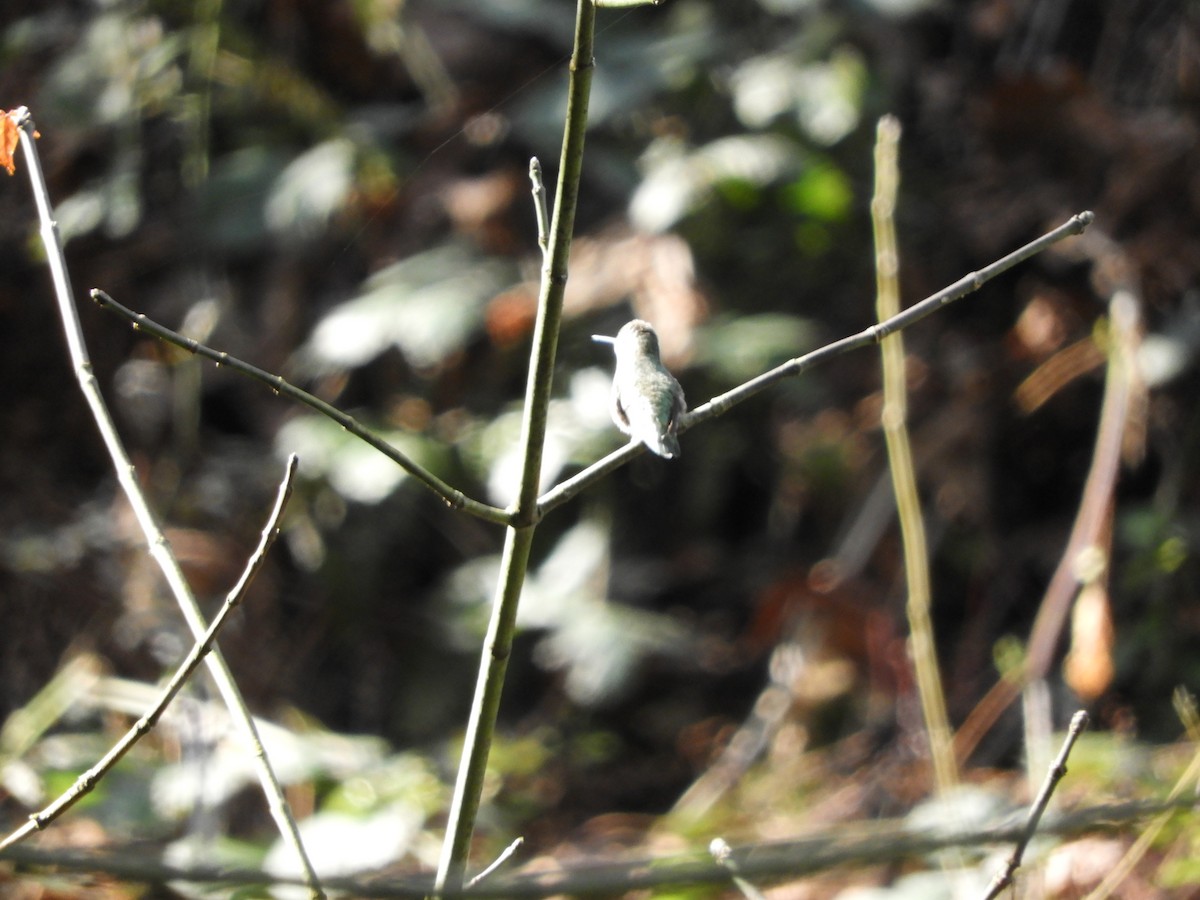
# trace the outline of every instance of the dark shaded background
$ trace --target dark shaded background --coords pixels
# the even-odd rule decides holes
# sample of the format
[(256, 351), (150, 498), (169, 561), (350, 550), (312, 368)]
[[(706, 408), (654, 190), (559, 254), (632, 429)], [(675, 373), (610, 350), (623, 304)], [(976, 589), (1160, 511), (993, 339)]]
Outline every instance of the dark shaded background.
[[(387, 467), (264, 389), (147, 340), (84, 301), (89, 287), (288, 378), (387, 432), (445, 480), (494, 503), (504, 454), (516, 444), (538, 264), (526, 171), (532, 153), (554, 179), (573, 13), (568, 2), (148, 2), (7, 4), (3, 13), (0, 97), (32, 108), (93, 360), (149, 494), (200, 595), (214, 601), (233, 583), (270, 504), (284, 453), (297, 449), (307, 467), (283, 537), (222, 649), (256, 713), (384, 739), (450, 780), (469, 698), (499, 530), (451, 512), (413, 482), (389, 486)], [(1194, 5), (1164, 2), (896, 4), (669, 0), (662, 7), (600, 14), (595, 94), (560, 358), (561, 417), (548, 478), (576, 471), (618, 443), (605, 411), (606, 351), (587, 340), (637, 315), (654, 321), (693, 406), (770, 366), (871, 322), (874, 282), (868, 211), (875, 120), (892, 111), (904, 125), (899, 226), (906, 303), (933, 292), (1087, 208), (1097, 213), (1093, 231), (1004, 276), (908, 333), (912, 430), (932, 547), (937, 635), (952, 721), (961, 722), (996, 679), (995, 654), (1024, 640), (1077, 508), (1098, 420), (1103, 354), (1065, 352), (1101, 334), (1113, 268), (1131, 274), (1150, 344), (1179, 364), (1168, 376), (1150, 373), (1144, 461), (1123, 473), (1114, 527), (1112, 680), (1083, 701), (1054, 673), (1056, 720), (1086, 702), (1102, 728), (1157, 742), (1177, 736), (1171, 689), (1200, 682), (1195, 548), (1198, 216), (1197, 115), (1200, 70)], [(810, 748), (860, 736), (834, 767), (921, 763), (921, 727), (905, 656), (901, 556), (890, 511), (870, 502), (886, 471), (878, 427), (878, 355), (865, 350), (775, 388), (685, 438), (679, 462), (640, 459), (547, 520), (536, 541), (530, 618), (511, 669), (501, 717), (515, 755), (497, 754), (503, 783), (485, 828), (526, 834), (540, 848), (610, 812), (663, 813), (707, 766), (769, 683), (768, 660), (781, 641), (803, 645), (812, 665), (794, 677), (791, 716)], [(4, 182), (0, 292), (0, 494), (0, 714), (21, 708), (65, 661), (85, 653), (117, 677), (152, 681), (187, 649), (185, 631), (145, 556), (66, 361), (23, 171)], [(884, 776), (845, 816), (904, 811), (915, 789)], [(1011, 766), (1021, 758), (1016, 714), (982, 742), (976, 763)], [(1034, 412), (1015, 401), (1016, 387), (1050, 359), (1066, 368)], [(349, 309), (356, 324), (331, 344), (316, 338)], [(536, 746), (536, 772), (511, 761)], [(248, 801), (229, 816), (265, 819)]]

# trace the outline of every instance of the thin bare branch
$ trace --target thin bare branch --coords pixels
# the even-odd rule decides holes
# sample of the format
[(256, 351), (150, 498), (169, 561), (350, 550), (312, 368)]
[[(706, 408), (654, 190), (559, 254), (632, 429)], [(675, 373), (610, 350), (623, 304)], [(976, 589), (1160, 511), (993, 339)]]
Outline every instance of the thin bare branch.
[[(1088, 578), (1107, 578), (1108, 541), (1104, 536), (1110, 520), (1121, 459), (1122, 442), (1134, 401), (1136, 361), (1134, 357), (1135, 336), (1140, 327), (1140, 313), (1137, 299), (1124, 289), (1116, 291), (1109, 302), (1110, 350), (1097, 435), (1079, 507), (1065, 549), (1048, 584), (1034, 620), (1023, 665), (997, 682), (976, 706), (959, 729), (955, 739), (957, 758), (966, 759), (986, 732), (1032, 679), (1043, 677), (1049, 670), (1072, 604)], [(1095, 558), (1092, 565), (1080, 567), (1087, 554)]]
[(1066, 736), (1058, 754), (1051, 766), (1030, 810), (1023, 831), (1004, 868), (995, 876), (986, 893), (984, 900), (992, 900), (1011, 884), (1016, 871), (1021, 865), (1024, 853), (1037, 830), (1055, 789), (1067, 772), (1066, 763), (1074, 745), (1088, 724), (1089, 718), (1085, 711), (1079, 710), (1072, 718)]
[[(195, 640), (202, 638), (208, 627), (178, 562), (137, 482), (134, 467), (123, 445), (104, 400), (89, 357), (71, 290), (57, 224), (52, 215), (49, 195), (34, 139), (34, 124), (28, 110), (23, 107), (9, 114), (27, 138), (20, 142), (27, 165), (63, 329), (73, 369), (113, 466), (114, 471), (148, 544), (148, 552), (160, 568)], [(262, 745), (256, 728), (235, 681), (218, 650), (205, 656), (206, 664), (236, 726), (240, 729), (257, 765), (260, 782), (273, 817), (285, 841), (294, 849), (312, 897), (323, 898), (324, 894), (301, 840), (281, 787)]]
[(100, 289), (91, 289), (90, 296), (100, 307), (130, 321), (134, 328), (267, 385), (272, 390), (306, 406), (329, 418), (383, 454), (440, 497), (451, 509), (459, 509), (492, 523), (505, 524), (512, 517), (508, 512), (473, 499), (442, 481), (360, 423), (353, 417), (328, 403), (289, 383), (283, 378), (172, 330), (124, 306)]
[[(946, 793), (958, 783), (950, 725), (940, 672), (931, 612), (932, 593), (926, 532), (907, 423), (907, 381), (903, 333), (897, 332), (880, 341), (883, 394), (881, 418), (902, 540), (907, 601), (906, 608), (913, 666), (933, 767), (934, 779), (939, 793)], [(887, 115), (878, 122), (875, 152), (875, 190), (871, 205), (875, 252), (878, 318), (882, 323), (900, 314), (899, 254), (894, 217), (900, 177), (898, 162), (901, 127), (898, 119)]]
[(524, 843), (524, 837), (518, 837), (509, 844), (494, 861), (470, 880), (466, 885), (467, 889), (475, 887), (495, 872), (507, 862)]
[(115, 745), (93, 766), (81, 775), (70, 788), (39, 812), (31, 815), (26, 823), (0, 842), (0, 851), (44, 828), (90, 792), (101, 779), (136, 743), (156, 726), (169, 704), (215, 644), (216, 637), (234, 609), (242, 602), (251, 583), (260, 570), (279, 532), (279, 525), (292, 491), (298, 458), (293, 454), (289, 459), (274, 507), (263, 530), (258, 546), (249, 558), (239, 580), (229, 592), (221, 609), (211, 622), (203, 637), (195, 642), (191, 650), (165, 687), (154, 707), (137, 721)]

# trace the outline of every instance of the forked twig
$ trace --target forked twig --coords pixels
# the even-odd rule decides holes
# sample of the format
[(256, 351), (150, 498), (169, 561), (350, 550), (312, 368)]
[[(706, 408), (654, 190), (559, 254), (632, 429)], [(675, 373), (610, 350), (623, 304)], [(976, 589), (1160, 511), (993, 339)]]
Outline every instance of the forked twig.
[[(71, 289), (58, 228), (51, 211), (49, 195), (34, 138), (35, 130), (30, 112), (23, 107), (8, 113), (10, 120), (22, 130), (24, 139), (19, 142), (28, 168), (44, 245), (73, 370), (111, 460), (116, 475), (147, 542), (149, 554), (158, 565), (195, 639), (201, 639), (208, 627), (181, 568), (137, 482), (134, 469), (103, 398), (87, 350)], [(252, 752), (269, 808), (285, 842), (294, 849), (312, 897), (321, 898), (325, 896), (304, 847), (280, 785), (259, 738), (257, 730), (234, 679), (218, 649), (205, 656), (205, 662), (232, 718)]]
[[(506, 529), (500, 567), (471, 706), (435, 882), (435, 896), (454, 894), (461, 888), (487, 772), (487, 765), (516, 628), (516, 618), (538, 516), (538, 498), (549, 407), (583, 162), (591, 84), (595, 66), (594, 51), (595, 9), (592, 0), (578, 0), (567, 93), (567, 106), (553, 211), (549, 225), (549, 238), (544, 251), (521, 428), (521, 474), (511, 519)], [(531, 172), (536, 202), (541, 202), (537, 180)]]
[(1013, 880), (1016, 870), (1020, 867), (1024, 853), (1037, 830), (1055, 789), (1067, 772), (1066, 763), (1075, 743), (1089, 722), (1088, 714), (1082, 710), (1075, 713), (1071, 720), (1066, 736), (1058, 754), (1053, 762), (1029, 812), (1022, 834), (1012, 851), (1004, 868), (994, 877), (983, 900), (994, 900)]
[[(1083, 232), (1093, 222), (1093, 213), (1085, 210), (1056, 228), (988, 266), (971, 273), (893, 317), (785, 363), (713, 399), (689, 412), (678, 425), (680, 434), (727, 411), (777, 382), (800, 374), (831, 359), (875, 343), (926, 318), (930, 314), (980, 288), (986, 282), (1066, 238)], [(349, 415), (293, 385), (277, 375), (180, 334), (118, 303), (101, 290), (92, 290), (92, 297), (100, 306), (130, 321), (134, 326), (154, 336), (252, 378), (332, 419), (410, 472), (453, 507), (498, 524), (511, 524), (513, 512), (493, 507), (470, 498), (431, 475)], [(630, 442), (539, 496), (532, 517), (535, 522), (645, 451), (640, 443)], [(530, 173), (536, 189), (539, 181)]]
[(279, 488), (275, 505), (262, 532), (258, 546), (249, 558), (240, 578), (228, 594), (221, 608), (202, 637), (194, 643), (192, 648), (164, 689), (154, 707), (133, 725), (119, 741), (93, 766), (81, 775), (70, 788), (42, 810), (30, 816), (26, 823), (0, 842), (0, 851), (43, 829), (91, 791), (99, 781), (136, 743), (156, 726), (169, 704), (214, 645), (216, 637), (234, 609), (242, 602), (250, 585), (260, 570), (279, 532), (279, 525), (292, 491), (298, 458), (293, 454), (288, 460), (284, 476)]

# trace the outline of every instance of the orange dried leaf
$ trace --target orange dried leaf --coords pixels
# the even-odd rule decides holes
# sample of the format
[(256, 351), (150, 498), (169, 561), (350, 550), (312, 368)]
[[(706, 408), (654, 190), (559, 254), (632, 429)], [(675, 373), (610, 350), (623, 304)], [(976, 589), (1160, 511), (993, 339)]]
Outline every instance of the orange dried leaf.
[[(13, 158), (13, 154), (19, 143), (21, 131), (21, 124), (28, 116), (28, 110), (22, 106), (5, 112), (0, 119), (0, 166), (4, 167), (10, 176), (15, 173), (15, 164)], [(35, 139), (40, 137), (40, 133), (34, 130), (32, 134)]]
[(0, 163), (7, 171), (9, 175), (15, 174), (15, 165), (13, 159), (13, 154), (19, 142), (20, 130), (11, 112), (5, 114), (0, 121)]

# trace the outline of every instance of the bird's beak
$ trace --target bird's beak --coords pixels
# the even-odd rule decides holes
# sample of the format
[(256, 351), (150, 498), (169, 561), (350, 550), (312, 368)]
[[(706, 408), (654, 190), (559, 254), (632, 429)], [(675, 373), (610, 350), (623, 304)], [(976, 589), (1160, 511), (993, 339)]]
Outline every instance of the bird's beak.
[(614, 337), (603, 335), (592, 335), (592, 341), (613, 345), (616, 339)]

